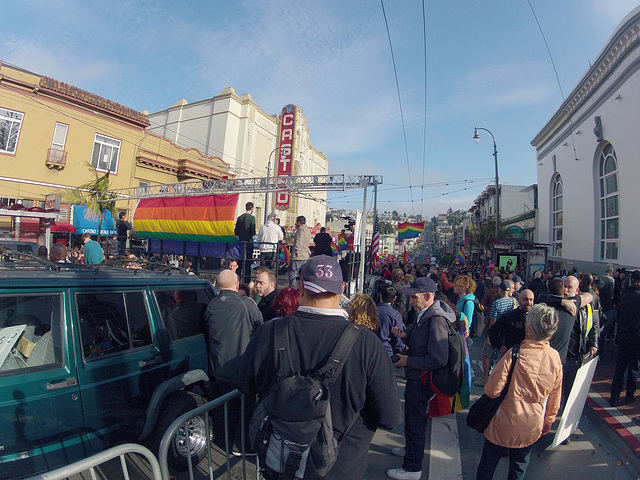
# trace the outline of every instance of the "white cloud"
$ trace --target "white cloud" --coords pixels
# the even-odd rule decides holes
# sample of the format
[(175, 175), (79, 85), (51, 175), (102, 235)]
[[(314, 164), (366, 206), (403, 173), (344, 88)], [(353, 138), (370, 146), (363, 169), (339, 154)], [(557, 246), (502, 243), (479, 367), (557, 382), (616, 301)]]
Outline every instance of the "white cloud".
[(521, 63), (484, 66), (470, 71), (453, 83), (453, 92), (447, 100), (446, 107), (441, 107), (443, 115), (456, 117), (462, 114), (479, 112), (488, 113), (531, 106), (548, 100), (557, 93), (557, 88), (554, 84), (550, 75), (544, 76), (540, 73), (550, 71), (550, 65), (537, 62), (519, 62)]
[(609, 29), (615, 28), (616, 25), (628, 14), (635, 8), (639, 6), (640, 4), (637, 0), (608, 0), (604, 2), (600, 0), (593, 0), (591, 7), (596, 18), (608, 20), (611, 25)]

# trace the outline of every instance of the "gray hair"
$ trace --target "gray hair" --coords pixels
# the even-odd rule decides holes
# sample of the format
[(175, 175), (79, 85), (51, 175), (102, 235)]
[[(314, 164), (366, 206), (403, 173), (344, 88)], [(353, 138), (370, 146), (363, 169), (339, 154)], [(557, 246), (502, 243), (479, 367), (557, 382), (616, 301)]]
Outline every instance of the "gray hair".
[(530, 326), (534, 339), (540, 341), (545, 341), (552, 337), (556, 331), (558, 327), (559, 318), (554, 308), (550, 307), (545, 304), (536, 304), (531, 309), (527, 315), (525, 325)]
[(267, 220), (274, 221), (275, 221), (276, 217), (276, 214), (272, 212), (273, 213), (269, 213), (268, 217), (267, 215)]

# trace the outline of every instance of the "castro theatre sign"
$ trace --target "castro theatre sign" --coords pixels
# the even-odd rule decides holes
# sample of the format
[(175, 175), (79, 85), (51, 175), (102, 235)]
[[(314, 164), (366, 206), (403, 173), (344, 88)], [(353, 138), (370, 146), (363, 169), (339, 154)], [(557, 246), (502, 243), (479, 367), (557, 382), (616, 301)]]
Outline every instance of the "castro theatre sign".
[[(279, 141), (279, 150), (277, 174), (278, 177), (291, 177), (293, 168), (294, 136), (295, 130), (295, 120), (296, 106), (289, 104), (281, 111), (281, 119)], [(282, 211), (287, 210), (290, 206), (290, 195), (287, 189), (282, 190), (279, 186), (275, 198), (275, 208)]]

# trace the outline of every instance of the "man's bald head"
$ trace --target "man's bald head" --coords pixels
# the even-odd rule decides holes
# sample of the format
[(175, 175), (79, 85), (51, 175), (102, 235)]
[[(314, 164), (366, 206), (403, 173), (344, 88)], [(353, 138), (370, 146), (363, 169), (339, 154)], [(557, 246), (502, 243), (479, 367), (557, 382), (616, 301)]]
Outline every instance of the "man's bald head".
[(578, 294), (579, 290), (579, 280), (574, 276), (567, 276), (564, 282), (564, 292), (565, 296), (572, 297)]
[(519, 307), (526, 315), (530, 310), (534, 303), (534, 293), (529, 289), (524, 289), (519, 293), (518, 298)]
[(237, 274), (229, 269), (227, 269), (220, 272), (218, 276), (217, 283), (220, 290), (233, 290), (237, 291), (238, 283), (239, 282)]

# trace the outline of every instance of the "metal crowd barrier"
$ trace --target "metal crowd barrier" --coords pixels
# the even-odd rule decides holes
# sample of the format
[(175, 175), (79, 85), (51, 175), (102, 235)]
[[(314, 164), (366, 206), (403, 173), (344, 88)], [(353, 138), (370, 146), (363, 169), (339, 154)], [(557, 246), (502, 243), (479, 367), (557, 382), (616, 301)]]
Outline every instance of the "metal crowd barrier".
[[(159, 463), (154, 454), (148, 449), (141, 445), (130, 443), (116, 446), (69, 465), (61, 467), (52, 471), (30, 477), (28, 480), (62, 480), (85, 471), (89, 471), (93, 480), (98, 479), (94, 468), (117, 457), (120, 457), (120, 463), (125, 480), (130, 480), (125, 454), (134, 453), (143, 456), (149, 463), (153, 480), (161, 480), (163, 479)], [(165, 479), (170, 478), (166, 475)]]
[[(182, 425), (187, 429), (189, 420), (204, 413), (205, 419), (207, 444), (206, 457), (209, 480), (214, 480), (213, 462), (211, 456), (211, 437), (209, 417), (209, 412), (217, 408), (224, 407), (225, 463), (228, 480), (232, 479), (230, 458), (231, 458), (229, 431), (228, 402), (238, 397), (241, 399), (241, 418), (240, 422), (241, 434), (241, 445), (245, 446), (245, 425), (244, 408), (245, 397), (238, 390), (234, 390), (180, 416), (169, 426), (160, 443), (158, 459), (163, 480), (169, 480), (168, 453), (172, 437)], [(247, 480), (247, 462), (243, 450), (241, 459), (242, 469), (242, 479)], [(191, 456), (187, 454), (187, 465), (190, 480), (194, 480), (194, 471)], [(190, 452), (189, 435), (186, 435), (186, 451)], [(255, 479), (257, 480), (259, 468), (256, 462)]]

